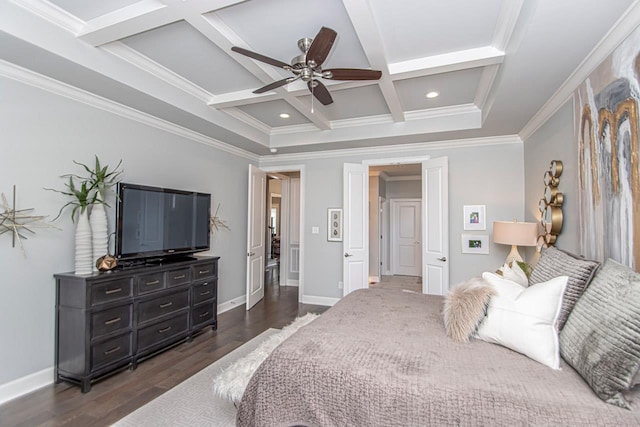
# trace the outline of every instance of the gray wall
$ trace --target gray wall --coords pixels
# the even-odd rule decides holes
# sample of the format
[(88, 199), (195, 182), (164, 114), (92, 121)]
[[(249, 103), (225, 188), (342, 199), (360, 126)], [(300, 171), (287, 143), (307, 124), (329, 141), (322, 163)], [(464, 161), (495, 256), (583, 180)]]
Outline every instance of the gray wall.
[(396, 198), (411, 198), (422, 199), (422, 184), (421, 180), (391, 181), (386, 181), (386, 190), (385, 197), (389, 200)]
[[(211, 193), (213, 209), (221, 203), (220, 214), (232, 231), (221, 230), (212, 240), (214, 254), (221, 255), (219, 301), (224, 302), (245, 294), (245, 258), (247, 203), (247, 160), (107, 112), (4, 78), (0, 78), (0, 128), (2, 132), (2, 154), (0, 158), (0, 191), (11, 197), (12, 185), (17, 184), (17, 208), (34, 208), (34, 215), (47, 215), (51, 220), (68, 199), (63, 195), (43, 190), (43, 186), (63, 189), (62, 173), (81, 172), (71, 161), (91, 162), (95, 153), (103, 162), (113, 165), (123, 158), (123, 181), (199, 191)], [(0, 386), (18, 378), (52, 367), (54, 358), (54, 273), (72, 271), (74, 267), (74, 227), (67, 212), (55, 223), (62, 230), (40, 229), (25, 242), (26, 259), (18, 248), (12, 249), (9, 234), (0, 235), (0, 269), (2, 276), (0, 287), (0, 342), (4, 343), (0, 356)], [(113, 230), (114, 213), (112, 208), (108, 212), (110, 232)]]
[[(561, 160), (563, 164), (563, 172), (560, 178), (559, 190), (563, 193), (564, 201), (562, 208), (563, 212), (563, 226), (562, 231), (557, 240), (556, 247), (578, 254), (579, 246), (578, 178), (578, 150), (574, 132), (573, 102), (568, 101), (542, 126), (530, 137), (524, 142), (525, 192), (525, 199), (526, 221), (539, 222), (540, 218), (538, 203), (543, 196), (544, 187), (543, 178), (545, 171), (548, 171), (551, 160)], [(537, 255), (533, 247), (526, 250), (528, 260), (536, 261)]]
[[(445, 156), (449, 157), (450, 284), (453, 285), (488, 270), (493, 271), (503, 263), (510, 249), (506, 246), (491, 244), (490, 255), (461, 254), (462, 213), (463, 205), (486, 204), (487, 231), (474, 233), (491, 235), (493, 220), (523, 219), (524, 215), (524, 200), (523, 147), (520, 143), (496, 145), (433, 150), (425, 149), (399, 150), (382, 154), (353, 154), (328, 158), (305, 158), (295, 157), (288, 160), (276, 157), (261, 159), (261, 167), (305, 164), (305, 240), (306, 244), (304, 296), (341, 298), (342, 292), (337, 283), (342, 280), (342, 243), (326, 241), (326, 222), (327, 208), (342, 206), (343, 166), (344, 162), (359, 163), (366, 159), (429, 155), (433, 158)], [(320, 234), (311, 234), (312, 226), (320, 227)]]

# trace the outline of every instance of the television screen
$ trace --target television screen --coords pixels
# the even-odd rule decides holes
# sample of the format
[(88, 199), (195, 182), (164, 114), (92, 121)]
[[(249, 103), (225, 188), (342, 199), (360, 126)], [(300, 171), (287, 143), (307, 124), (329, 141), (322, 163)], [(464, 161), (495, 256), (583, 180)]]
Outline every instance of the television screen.
[(121, 183), (118, 187), (117, 213), (116, 256), (121, 259), (160, 257), (170, 255), (188, 254), (209, 249), (210, 242), (209, 225), (211, 198), (210, 194)]

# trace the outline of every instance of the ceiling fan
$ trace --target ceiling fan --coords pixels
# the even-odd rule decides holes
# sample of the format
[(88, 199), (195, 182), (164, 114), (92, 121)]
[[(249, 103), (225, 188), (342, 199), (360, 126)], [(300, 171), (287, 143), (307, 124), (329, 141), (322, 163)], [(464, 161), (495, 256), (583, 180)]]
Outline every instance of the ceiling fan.
[(302, 53), (292, 59), (290, 64), (235, 46), (231, 50), (254, 59), (292, 72), (294, 76), (271, 83), (252, 92), (257, 94), (267, 92), (297, 80), (302, 80), (306, 83), (313, 96), (324, 105), (332, 104), (333, 100), (327, 88), (319, 79), (322, 78), (332, 80), (378, 80), (381, 76), (381, 71), (375, 70), (348, 68), (336, 68), (323, 70), (321, 66), (327, 57), (337, 36), (335, 31), (326, 27), (322, 27), (314, 39), (308, 38), (303, 38), (298, 41), (298, 46)]

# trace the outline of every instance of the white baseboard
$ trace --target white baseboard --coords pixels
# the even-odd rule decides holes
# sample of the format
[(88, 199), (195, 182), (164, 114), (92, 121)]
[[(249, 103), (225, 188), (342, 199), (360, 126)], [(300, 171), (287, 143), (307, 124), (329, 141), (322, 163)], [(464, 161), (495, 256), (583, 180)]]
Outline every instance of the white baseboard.
[(297, 287), (299, 286), (299, 280), (289, 279), (288, 279), (284, 285), (284, 286), (288, 286)]
[(305, 304), (321, 305), (326, 306), (332, 306), (340, 300), (340, 298), (335, 298), (316, 296), (303, 295), (301, 302)]
[(245, 304), (246, 302), (246, 295), (241, 295), (241, 296), (225, 302), (218, 304), (218, 314), (220, 314)]
[(50, 367), (45, 369), (12, 381), (6, 384), (0, 385), (0, 405), (4, 403), (36, 390), (45, 386), (52, 384), (54, 379), (54, 367)]

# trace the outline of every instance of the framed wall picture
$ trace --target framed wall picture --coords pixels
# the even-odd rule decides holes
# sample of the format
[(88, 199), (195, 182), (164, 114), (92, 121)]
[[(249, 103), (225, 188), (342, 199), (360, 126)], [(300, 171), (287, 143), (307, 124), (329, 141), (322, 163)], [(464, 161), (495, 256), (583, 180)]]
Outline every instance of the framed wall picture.
[(464, 226), (463, 230), (486, 230), (486, 222), (485, 205), (464, 205), (463, 210)]
[(462, 253), (471, 254), (489, 254), (489, 236), (487, 235), (466, 234), (462, 234)]
[(343, 231), (342, 222), (343, 210), (338, 208), (328, 208), (328, 235), (327, 237), (328, 241), (343, 241)]

